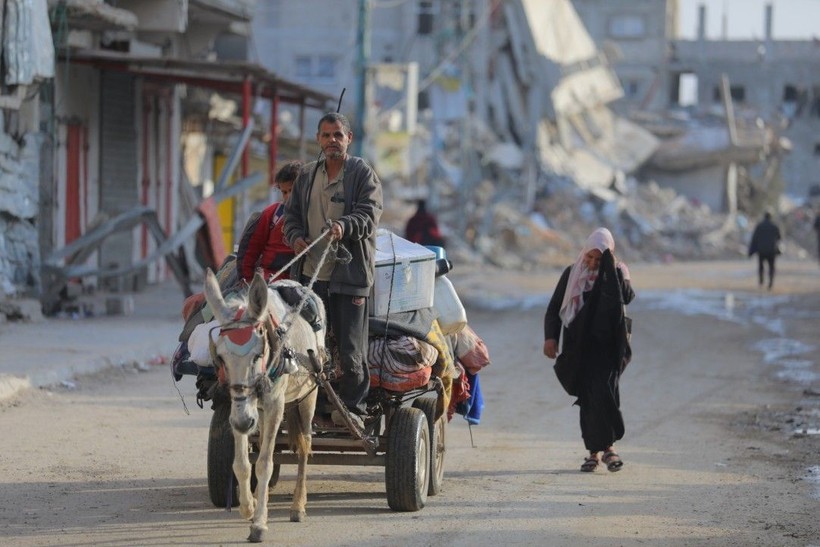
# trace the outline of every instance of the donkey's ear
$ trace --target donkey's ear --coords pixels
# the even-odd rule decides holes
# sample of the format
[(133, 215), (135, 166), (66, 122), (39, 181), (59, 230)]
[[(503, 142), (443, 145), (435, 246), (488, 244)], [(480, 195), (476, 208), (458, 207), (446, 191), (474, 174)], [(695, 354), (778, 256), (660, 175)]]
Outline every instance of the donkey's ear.
[(204, 292), (205, 298), (215, 317), (221, 325), (227, 322), (231, 319), (230, 311), (224, 300), (218, 281), (212, 270), (209, 267), (206, 272), (204, 287)]
[(248, 307), (247, 311), (250, 320), (256, 321), (267, 308), (268, 290), (267, 284), (260, 273), (256, 272), (250, 286), (248, 294)]

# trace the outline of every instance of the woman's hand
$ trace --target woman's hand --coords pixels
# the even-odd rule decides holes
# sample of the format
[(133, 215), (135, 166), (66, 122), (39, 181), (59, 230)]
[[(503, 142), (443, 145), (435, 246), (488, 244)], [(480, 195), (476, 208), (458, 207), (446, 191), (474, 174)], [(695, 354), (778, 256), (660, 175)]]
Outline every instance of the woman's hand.
[(557, 340), (553, 339), (548, 339), (544, 341), (543, 351), (544, 355), (550, 359), (554, 359), (557, 354), (558, 344)]

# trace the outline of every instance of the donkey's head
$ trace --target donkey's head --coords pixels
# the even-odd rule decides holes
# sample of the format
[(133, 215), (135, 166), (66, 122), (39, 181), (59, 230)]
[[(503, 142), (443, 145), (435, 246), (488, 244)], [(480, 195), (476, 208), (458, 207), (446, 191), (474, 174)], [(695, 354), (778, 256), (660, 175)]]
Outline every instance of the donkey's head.
[(204, 288), (205, 298), (220, 326), (218, 335), (211, 345), (211, 356), (221, 381), (227, 384), (232, 400), (230, 423), (238, 433), (250, 433), (258, 423), (257, 400), (261, 393), (270, 388), (267, 371), (273, 352), (274, 327), (268, 310), (268, 288), (262, 276), (257, 273), (250, 285), (246, 299), (239, 297), (225, 301), (215, 275), (208, 268)]

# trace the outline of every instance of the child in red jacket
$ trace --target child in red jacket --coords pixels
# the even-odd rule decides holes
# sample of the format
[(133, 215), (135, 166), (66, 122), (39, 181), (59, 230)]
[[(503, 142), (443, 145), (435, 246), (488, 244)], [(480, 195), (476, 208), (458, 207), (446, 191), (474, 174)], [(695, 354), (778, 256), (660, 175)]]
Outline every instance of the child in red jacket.
[(275, 183), (282, 194), (282, 201), (274, 203), (263, 210), (258, 218), (246, 230), (241, 242), (237, 253), (238, 259), (237, 269), (241, 278), (250, 282), (257, 268), (261, 269), (267, 282), (289, 278), (288, 271), (282, 272), (276, 279), (271, 278), (294, 257), (295, 253), (285, 242), (283, 237), (284, 215), (285, 206), (301, 168), (301, 163), (297, 161), (286, 163), (275, 175)]

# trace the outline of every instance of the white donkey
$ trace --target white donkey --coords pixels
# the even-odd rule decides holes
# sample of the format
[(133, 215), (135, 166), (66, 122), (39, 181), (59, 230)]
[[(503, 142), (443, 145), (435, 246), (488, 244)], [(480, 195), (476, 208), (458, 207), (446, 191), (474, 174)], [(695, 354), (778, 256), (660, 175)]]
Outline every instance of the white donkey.
[[(232, 469), (237, 478), (241, 517), (252, 520), (249, 542), (261, 542), (268, 527), (268, 486), (273, 470), (273, 457), (276, 437), (285, 409), (285, 404), (289, 402), (287, 427), (291, 447), (298, 455), (298, 472), (289, 519), (297, 523), (304, 519), (307, 496), (306, 485), (306, 467), (311, 448), (311, 424), (316, 404), (317, 390), (308, 355), (312, 350), (320, 362), (325, 358), (325, 316), (321, 301), (309, 290), (309, 297), (316, 299), (321, 329), (317, 331), (280, 297), (274, 288), (269, 288), (260, 274), (256, 274), (245, 296), (241, 296), (225, 301), (215, 275), (207, 270), (204, 292), (207, 301), (220, 325), (219, 334), (212, 343), (211, 354), (221, 382), (226, 384), (231, 396), (230, 424), (233, 430), (235, 453)], [(259, 454), (256, 464), (257, 492), (254, 500), (250, 487), (249, 435), (259, 429)], [(271, 287), (281, 284), (299, 286), (295, 281), (277, 281)], [(303, 365), (296, 368), (294, 362)]]

